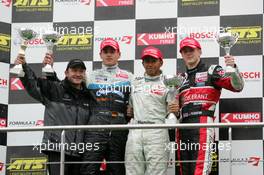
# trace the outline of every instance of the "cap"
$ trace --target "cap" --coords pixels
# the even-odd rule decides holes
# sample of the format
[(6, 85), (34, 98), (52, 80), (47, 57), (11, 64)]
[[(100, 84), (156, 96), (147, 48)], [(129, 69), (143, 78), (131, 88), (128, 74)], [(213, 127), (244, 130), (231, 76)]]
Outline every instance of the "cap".
[(100, 49), (101, 50), (107, 46), (109, 46), (113, 48), (114, 48), (114, 49), (119, 51), (119, 45), (117, 41), (111, 38), (108, 38), (106, 39), (101, 42)]
[(200, 43), (196, 40), (192, 38), (187, 37), (185, 38), (182, 40), (181, 39), (180, 46), (180, 53), (182, 49), (182, 48), (186, 47), (197, 48), (201, 49), (201, 47)]
[(143, 49), (141, 57), (142, 61), (146, 56), (150, 56), (155, 58), (158, 59), (162, 60), (163, 59), (163, 55), (161, 51), (157, 48), (150, 46), (148, 47), (147, 47), (144, 49)]
[(66, 70), (68, 70), (70, 68), (78, 68), (76, 67), (81, 68), (86, 70), (86, 67), (83, 61), (79, 59), (74, 59), (70, 60), (67, 66)]

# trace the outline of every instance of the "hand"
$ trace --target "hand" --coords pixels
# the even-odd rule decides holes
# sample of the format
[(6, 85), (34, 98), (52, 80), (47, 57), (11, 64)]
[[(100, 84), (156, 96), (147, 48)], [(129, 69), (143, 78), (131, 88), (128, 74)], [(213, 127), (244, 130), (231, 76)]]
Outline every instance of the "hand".
[(132, 118), (133, 118), (133, 108), (132, 107), (128, 105), (127, 108), (127, 117)]
[(233, 56), (229, 55), (225, 55), (224, 58), (225, 58), (225, 62), (226, 66), (236, 67), (235, 66), (235, 60)]
[(53, 66), (54, 60), (54, 56), (52, 54), (46, 53), (45, 57), (44, 58), (43, 63), (44, 65), (48, 64)]
[(15, 61), (15, 65), (21, 64), (25, 64), (26, 63), (25, 59), (25, 55), (23, 54), (19, 54), (16, 59)]
[(168, 105), (168, 109), (169, 113), (176, 113), (180, 111), (180, 107), (178, 102), (174, 101), (175, 102), (170, 102)]

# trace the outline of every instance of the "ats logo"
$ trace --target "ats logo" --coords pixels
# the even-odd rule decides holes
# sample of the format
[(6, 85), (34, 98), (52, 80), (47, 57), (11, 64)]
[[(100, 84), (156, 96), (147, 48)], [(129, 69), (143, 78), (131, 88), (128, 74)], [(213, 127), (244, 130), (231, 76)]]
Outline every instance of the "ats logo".
[(25, 11), (28, 12), (33, 12), (38, 11), (42, 12), (47, 11), (51, 11), (52, 9), (52, 0), (14, 0), (14, 2), (13, 6), (16, 7), (16, 11), (19, 12)]
[(147, 45), (168, 45), (175, 44), (176, 42), (176, 34), (174, 33), (170, 33), (167, 32), (163, 33), (145, 33), (137, 34), (137, 44), (138, 46)]
[(233, 33), (238, 33), (239, 36), (237, 44), (252, 44), (261, 43), (262, 33), (262, 27), (260, 26), (246, 26), (244, 27), (234, 27), (230, 28), (230, 31)]
[(134, 5), (134, 0), (96, 0), (96, 7), (101, 7), (116, 6), (130, 6)]
[(184, 6), (195, 6), (210, 5), (215, 5), (219, 4), (219, 0), (181, 0), (181, 5)]
[(11, 44), (11, 36), (9, 35), (0, 33), (0, 51), (9, 52), (10, 52)]
[(9, 7), (11, 6), (12, 1), (10, 0), (0, 0), (0, 4), (1, 2), (4, 6)]
[(245, 112), (243, 113), (222, 113), (221, 116), (221, 121), (222, 123), (226, 123), (243, 122), (256, 123), (261, 122), (261, 113), (259, 112)]
[[(10, 162), (10, 166), (7, 167), (7, 170), (9, 170), (9, 172), (33, 172), (31, 171), (37, 172), (35, 171), (43, 172), (43, 175), (45, 174), (46, 168), (47, 158), (43, 157), (35, 157), (31, 158), (11, 158)], [(41, 174), (38, 175), (42, 175), (42, 172)]]
[(83, 35), (77, 34), (66, 34), (59, 40), (57, 48), (58, 51), (72, 51), (87, 50), (92, 49), (92, 43), (93, 35), (91, 34), (81, 34)]

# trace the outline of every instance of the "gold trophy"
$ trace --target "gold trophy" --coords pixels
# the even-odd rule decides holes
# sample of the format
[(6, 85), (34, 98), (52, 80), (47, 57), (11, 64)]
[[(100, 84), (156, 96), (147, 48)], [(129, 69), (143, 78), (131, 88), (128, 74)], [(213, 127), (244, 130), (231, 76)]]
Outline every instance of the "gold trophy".
[[(44, 41), (47, 47), (47, 53), (52, 54), (53, 54), (53, 50), (54, 46), (58, 43), (59, 39), (63, 36), (59, 34), (55, 31), (46, 31), (42, 36), (42, 38)], [(42, 75), (45, 76), (49, 76), (53, 75), (54, 71), (51, 65), (50, 64), (46, 64), (42, 69)]]
[[(32, 39), (36, 38), (37, 34), (34, 30), (27, 28), (22, 28), (18, 29), (18, 31), (19, 35), (21, 39), (21, 41), (20, 48), (18, 53), (25, 56), (25, 51), (27, 47), (27, 43), (31, 40), (34, 40)], [(19, 65), (15, 65), (14, 67), (10, 69), (10, 73), (19, 77), (24, 77), (25, 73), (24, 72), (21, 64), (17, 64)]]

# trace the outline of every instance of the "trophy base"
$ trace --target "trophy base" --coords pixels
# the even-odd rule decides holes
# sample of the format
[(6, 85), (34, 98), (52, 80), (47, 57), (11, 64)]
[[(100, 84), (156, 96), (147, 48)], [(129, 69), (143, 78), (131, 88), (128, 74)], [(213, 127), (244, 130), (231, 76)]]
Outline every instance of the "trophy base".
[(44, 67), (42, 69), (42, 76), (53, 76), (54, 74), (54, 70), (52, 68), (48, 68)]
[(172, 113), (168, 114), (168, 115), (166, 119), (165, 118), (165, 123), (168, 124), (176, 124), (180, 123), (176, 116)]
[(24, 77), (25, 75), (25, 73), (22, 68), (17, 68), (15, 67), (10, 69), (10, 74), (14, 75), (18, 77)]

